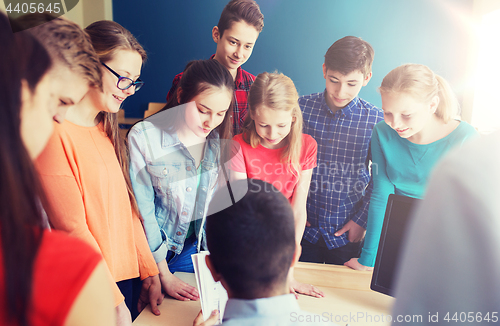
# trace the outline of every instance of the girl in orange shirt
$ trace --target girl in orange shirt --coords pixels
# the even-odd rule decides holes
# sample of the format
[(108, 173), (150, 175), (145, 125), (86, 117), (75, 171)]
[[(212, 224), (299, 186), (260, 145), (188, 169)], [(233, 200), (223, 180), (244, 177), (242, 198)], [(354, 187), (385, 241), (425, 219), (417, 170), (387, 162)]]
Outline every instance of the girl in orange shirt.
[(118, 134), (117, 113), (123, 101), (142, 87), (143, 82), (139, 78), (142, 64), (146, 57), (145, 51), (129, 31), (113, 21), (98, 21), (88, 26), (85, 30), (88, 34), (101, 63), (102, 88), (92, 87), (79, 103), (68, 110), (65, 122), (55, 126), (55, 132), (47, 147), (37, 161), (39, 170), (50, 200), (56, 211), (50, 219), (52, 226), (85, 240), (101, 253), (105, 260), (111, 277), (116, 284), (114, 288), (115, 304), (119, 323), (130, 324), (132, 318), (138, 314), (137, 307), (141, 310), (147, 303), (151, 303), (153, 313), (160, 314), (156, 306), (163, 299), (157, 267), (148, 245), (130, 183), (125, 148)]

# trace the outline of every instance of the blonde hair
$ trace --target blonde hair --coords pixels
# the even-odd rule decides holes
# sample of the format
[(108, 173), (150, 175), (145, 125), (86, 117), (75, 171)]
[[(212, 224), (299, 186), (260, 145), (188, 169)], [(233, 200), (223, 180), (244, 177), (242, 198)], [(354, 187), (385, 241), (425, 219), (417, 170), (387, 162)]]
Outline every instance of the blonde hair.
[(439, 99), (439, 104), (435, 112), (436, 116), (445, 122), (449, 121), (457, 116), (459, 112), (459, 107), (458, 102), (447, 81), (440, 76), (436, 74), (427, 66), (419, 64), (404, 64), (392, 70), (385, 76), (379, 89), (380, 94), (389, 93), (404, 93), (410, 95), (416, 99), (429, 104), (436, 95)]
[(302, 116), (298, 102), (298, 93), (292, 80), (281, 73), (271, 73), (265, 72), (258, 75), (251, 87), (248, 98), (249, 113), (247, 114), (243, 128), (243, 139), (255, 149), (260, 143), (261, 139), (256, 130), (255, 123), (252, 116), (255, 116), (257, 108), (264, 106), (273, 110), (281, 110), (290, 111), (294, 120), (292, 124), (290, 132), (284, 140), (285, 144), (281, 157), (282, 163), (290, 163), (293, 170), (290, 171), (295, 174), (300, 172), (300, 158), (302, 143), (302, 131), (303, 121)]

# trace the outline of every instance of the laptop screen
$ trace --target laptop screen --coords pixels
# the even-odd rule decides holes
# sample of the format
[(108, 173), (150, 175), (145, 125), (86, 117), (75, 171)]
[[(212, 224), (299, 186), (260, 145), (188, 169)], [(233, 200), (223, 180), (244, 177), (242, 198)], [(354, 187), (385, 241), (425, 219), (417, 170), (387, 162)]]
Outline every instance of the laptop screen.
[(395, 270), (397, 266), (400, 250), (402, 246), (406, 228), (410, 215), (413, 206), (419, 199), (403, 196), (391, 194), (389, 196), (381, 235), (371, 283), (371, 289), (394, 297), (393, 283), (395, 276)]

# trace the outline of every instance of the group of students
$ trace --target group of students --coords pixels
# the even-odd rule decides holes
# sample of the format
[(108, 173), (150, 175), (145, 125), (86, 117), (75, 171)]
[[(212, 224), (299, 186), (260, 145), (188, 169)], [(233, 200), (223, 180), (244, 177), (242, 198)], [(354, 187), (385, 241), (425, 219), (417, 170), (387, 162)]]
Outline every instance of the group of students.
[[(250, 56), (264, 24), (259, 7), (253, 0), (230, 0), (211, 33), (218, 49), (210, 59), (193, 61), (174, 79), (164, 109), (130, 128), (126, 143), (118, 134), (117, 113), (123, 101), (145, 84), (139, 77), (147, 54), (131, 33), (113, 21), (98, 21), (82, 29), (65, 19), (36, 14), (22, 17), (15, 23), (33, 28), (13, 34), (5, 15), (1, 15), (1, 42), (8, 49), (2, 52), (1, 106), (7, 118), (2, 119), (2, 150), (1, 171), (1, 199), (6, 210), (1, 215), (2, 260), (0, 301), (1, 323), (16, 325), (33, 324), (109, 324), (116, 317), (118, 324), (128, 325), (148, 303), (156, 315), (165, 293), (179, 300), (198, 300), (199, 292), (172, 274), (177, 271), (194, 272), (190, 254), (210, 248), (216, 272), (222, 273), (224, 259), (235, 260), (234, 251), (224, 258), (225, 247), (239, 248), (236, 238), (225, 244), (223, 235), (211, 236), (225, 224), (208, 223), (207, 213), (218, 189), (247, 182), (249, 190), (271, 183), (289, 202), (296, 248), (284, 261), (280, 286), (289, 286), (289, 291), (320, 297), (324, 294), (314, 286), (297, 282), (293, 276), (293, 256), (303, 261), (341, 264), (362, 271), (373, 267), (381, 231), (385, 205), (391, 193), (421, 198), (434, 165), (446, 152), (476, 135), (474, 128), (458, 120), (458, 104), (446, 81), (421, 64), (404, 64), (385, 75), (380, 88), (383, 110), (358, 97), (359, 90), (370, 82), (374, 51), (368, 42), (350, 35), (337, 41), (327, 50), (323, 67), (326, 91), (300, 97), (291, 79), (280, 73), (264, 72), (255, 77), (240, 67)], [(229, 280), (226, 287), (234, 298), (258, 298), (261, 294), (239, 291)], [(262, 239), (249, 234), (247, 248)], [(75, 237), (47, 231), (47, 225)], [(236, 216), (241, 208), (223, 210)], [(42, 300), (48, 291), (55, 300)], [(261, 275), (247, 264), (245, 268)], [(73, 238), (83, 239), (87, 246)], [(114, 304), (116, 315), (109, 308)]]

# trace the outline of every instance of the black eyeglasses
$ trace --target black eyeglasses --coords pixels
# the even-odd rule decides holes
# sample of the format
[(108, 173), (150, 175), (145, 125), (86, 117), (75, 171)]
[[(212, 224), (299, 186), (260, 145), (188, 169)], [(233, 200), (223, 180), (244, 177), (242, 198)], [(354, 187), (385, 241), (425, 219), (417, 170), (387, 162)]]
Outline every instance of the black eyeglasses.
[(127, 77), (121, 76), (116, 72), (104, 63), (101, 64), (104, 66), (112, 73), (117, 77), (118, 77), (117, 87), (122, 90), (125, 90), (131, 87), (131, 86), (135, 86), (135, 92), (137, 92), (144, 84), (144, 82), (139, 78), (134, 82), (133, 80)]

